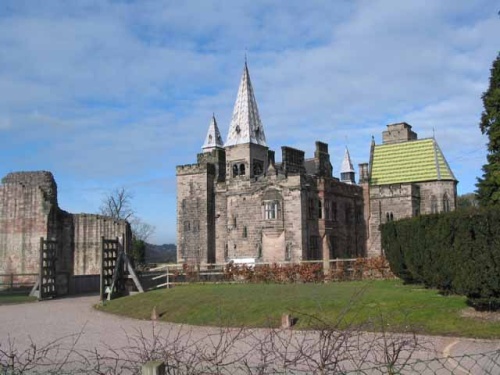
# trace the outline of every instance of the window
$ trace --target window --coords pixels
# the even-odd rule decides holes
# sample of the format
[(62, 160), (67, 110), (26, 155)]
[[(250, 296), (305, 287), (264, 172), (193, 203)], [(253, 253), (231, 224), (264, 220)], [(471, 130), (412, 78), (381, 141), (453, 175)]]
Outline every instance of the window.
[(264, 218), (267, 220), (272, 220), (279, 219), (281, 216), (280, 203), (279, 201), (267, 201), (265, 202), (264, 203)]
[(310, 236), (309, 247), (309, 254), (308, 259), (313, 260), (321, 259), (319, 255), (318, 236)]
[(363, 213), (362, 209), (358, 208), (356, 210), (356, 223), (358, 223), (358, 224), (363, 222)]
[(351, 208), (349, 204), (348, 203), (345, 207), (345, 223), (348, 224), (351, 222)]
[(438, 207), (437, 200), (435, 196), (432, 196), (431, 199), (431, 213), (438, 213)]
[(329, 200), (325, 200), (324, 203), (324, 215), (326, 220), (331, 220), (331, 207), (330, 202)]
[(198, 232), (200, 228), (200, 224), (199, 220), (194, 220), (193, 223), (193, 232)]
[(262, 250), (262, 246), (263, 245), (259, 244), (257, 246), (257, 252), (258, 252), (257, 256), (258, 258), (262, 258), (263, 255)]
[(394, 216), (392, 212), (386, 212), (386, 222), (389, 222), (394, 220)]
[(310, 198), (308, 202), (309, 206), (308, 207), (308, 213), (309, 219), (313, 219), (314, 218), (315, 210), (315, 204), (314, 199)]
[(189, 221), (185, 221), (184, 224), (184, 231), (186, 232), (190, 231), (191, 227), (190, 229), (190, 223)]
[(248, 234), (246, 225), (243, 229), (243, 238), (247, 238)]
[(253, 174), (254, 176), (258, 176), (263, 174), (264, 164), (261, 160), (254, 159), (253, 162)]
[(450, 203), (447, 194), (445, 193), (443, 197), (443, 211), (445, 212), (449, 212), (450, 210)]
[(330, 247), (329, 248), (329, 255), (330, 259), (334, 259), (339, 257), (338, 256), (336, 249), (336, 238), (332, 235), (330, 235), (329, 238)]
[(239, 174), (241, 175), (245, 175), (245, 166), (244, 164), (240, 164), (239, 169)]
[(285, 249), (285, 261), (290, 261), (291, 259), (292, 245), (290, 244), (288, 244)]
[(224, 258), (227, 260), (229, 258), (228, 253), (228, 245), (226, 242), (224, 252)]
[(232, 167), (233, 177), (239, 176), (238, 175), (238, 165), (236, 164), (235, 163)]
[(319, 198), (318, 201), (318, 218), (321, 219), (323, 218), (322, 206), (322, 202)]

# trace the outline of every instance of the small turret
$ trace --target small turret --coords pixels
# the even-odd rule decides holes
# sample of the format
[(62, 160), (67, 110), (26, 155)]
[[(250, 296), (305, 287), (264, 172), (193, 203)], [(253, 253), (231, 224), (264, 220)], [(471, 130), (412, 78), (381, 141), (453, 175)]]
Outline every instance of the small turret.
[(215, 115), (213, 115), (210, 123), (205, 141), (202, 147), (203, 153), (208, 153), (217, 148), (223, 148), (223, 144), (221, 135), (216, 122)]
[(341, 168), (341, 181), (345, 183), (351, 184), (355, 184), (355, 173), (348, 149), (346, 146), (344, 157)]

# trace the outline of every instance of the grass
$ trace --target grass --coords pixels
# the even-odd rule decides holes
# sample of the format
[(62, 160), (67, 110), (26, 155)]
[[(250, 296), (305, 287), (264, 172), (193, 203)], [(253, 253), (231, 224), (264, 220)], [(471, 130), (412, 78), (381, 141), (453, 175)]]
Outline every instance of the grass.
[(18, 304), (22, 303), (33, 302), (37, 300), (37, 298), (35, 297), (31, 297), (25, 294), (11, 293), (5, 292), (1, 292), (0, 295), (0, 305), (13, 304)]
[[(155, 306), (161, 321), (165, 321), (193, 325), (261, 327), (279, 327), (282, 313), (289, 313), (298, 318), (297, 328), (302, 329), (314, 328), (318, 321), (312, 317), (345, 327), (349, 325), (361, 325), (365, 329), (380, 329), (382, 323), (385, 329), (398, 332), (411, 330), (421, 334), (436, 335), (447, 335), (484, 338), (500, 338), (500, 322), (491, 322), (461, 317), (461, 312), (468, 307), (463, 296), (442, 296), (436, 291), (413, 285), (404, 285), (398, 280), (385, 280), (318, 284), (196, 284), (138, 294), (106, 302), (104, 306), (97, 306), (101, 310), (112, 313), (140, 319), (150, 319), (152, 311)], [(376, 324), (366, 325), (370, 322)]]

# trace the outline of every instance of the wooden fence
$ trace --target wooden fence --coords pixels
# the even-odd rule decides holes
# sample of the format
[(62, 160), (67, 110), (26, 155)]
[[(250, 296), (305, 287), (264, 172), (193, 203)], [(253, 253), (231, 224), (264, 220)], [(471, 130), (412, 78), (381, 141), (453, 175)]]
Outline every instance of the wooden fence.
[[(271, 263), (234, 263), (193, 265), (179, 264), (170, 264), (160, 265), (140, 273), (140, 280), (148, 291), (159, 288), (169, 288), (175, 285), (180, 285), (192, 282), (241, 282), (250, 281), (257, 282), (261, 281), (276, 282), (306, 282), (358, 280), (367, 279), (381, 279), (394, 278), (386, 260), (382, 258), (355, 258), (351, 259), (335, 259), (325, 262), (321, 260), (305, 261), (298, 263), (287, 262)], [(262, 272), (270, 274), (267, 280), (266, 275), (262, 276)], [(259, 277), (265, 277), (259, 281)]]

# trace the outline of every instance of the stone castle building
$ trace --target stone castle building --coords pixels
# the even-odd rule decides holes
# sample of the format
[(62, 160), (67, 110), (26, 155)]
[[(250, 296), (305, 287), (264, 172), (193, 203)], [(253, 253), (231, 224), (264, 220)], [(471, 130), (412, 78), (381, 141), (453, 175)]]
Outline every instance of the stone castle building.
[(222, 263), (232, 260), (263, 262), (322, 260), (347, 257), (376, 256), (381, 254), (379, 225), (387, 221), (422, 214), (451, 210), (455, 208), (457, 182), (435, 140), (431, 139), (419, 140), (407, 123), (388, 125), (388, 130), (383, 133), (383, 145), (372, 143), (369, 163), (360, 164), (360, 182), (356, 185), (354, 169), (347, 148), (343, 158), (340, 178), (333, 177), (327, 143), (317, 141), (314, 156), (307, 159), (303, 151), (285, 146), (281, 148), (281, 162), (275, 162), (275, 152), (268, 148), (264, 129), (259, 114), (246, 62), (245, 64), (226, 141), (223, 142), (215, 117), (211, 119), (205, 141), (196, 163), (177, 166), (177, 262), (199, 263)]
[(0, 187), (0, 274), (15, 274), (38, 273), (40, 260), (40, 238), (57, 241), (57, 270), (58, 274), (67, 276), (64, 284), (68, 285), (68, 277), (75, 275), (99, 274), (101, 266), (101, 236), (107, 239), (124, 238), (126, 249), (130, 243), (130, 225), (126, 222), (99, 215), (89, 214), (71, 214), (59, 208), (57, 197), (57, 185), (51, 172), (39, 171), (37, 172), (22, 172), (10, 173), (2, 179)]
[(388, 221), (428, 214), (450, 211), (456, 209), (457, 181), (438, 144), (434, 138), (419, 139), (408, 123), (397, 123), (388, 126), (382, 135), (383, 141), (382, 145), (377, 145), (372, 141), (370, 156), (370, 164), (360, 164), (360, 185), (365, 189), (365, 210), (369, 231), (367, 247), (369, 256), (376, 256), (382, 253), (379, 226)]
[(178, 261), (189, 261), (203, 263), (221, 263), (233, 259), (250, 258), (261, 262), (290, 261), (336, 258), (346, 256), (363, 256), (366, 252), (366, 226), (363, 216), (363, 188), (355, 184), (354, 173), (348, 152), (346, 151), (341, 181), (333, 176), (327, 143), (317, 141), (314, 157), (306, 159), (303, 151), (283, 146), (280, 164), (275, 161), (275, 152), (269, 149), (254, 95), (247, 65), (245, 65), (226, 142), (223, 143), (215, 118), (211, 121), (206, 138), (196, 164), (177, 166), (177, 215)]

